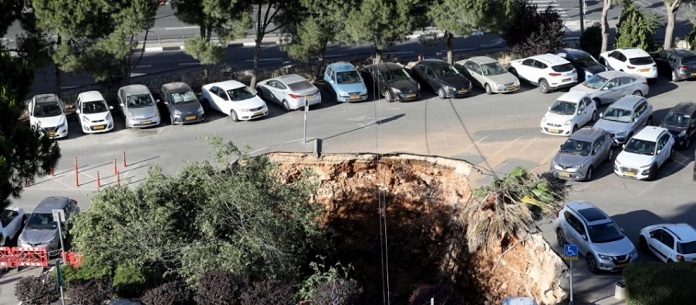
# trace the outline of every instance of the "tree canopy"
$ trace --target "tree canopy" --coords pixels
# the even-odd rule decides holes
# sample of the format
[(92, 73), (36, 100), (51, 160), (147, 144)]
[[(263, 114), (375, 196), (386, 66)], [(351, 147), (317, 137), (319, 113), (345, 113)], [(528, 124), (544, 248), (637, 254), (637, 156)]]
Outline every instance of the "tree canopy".
[(654, 40), (655, 32), (661, 22), (659, 16), (655, 13), (651, 11), (643, 11), (636, 7), (633, 1), (623, 0), (621, 3), (622, 9), (617, 26), (615, 48), (620, 48), (637, 47), (649, 52), (655, 49), (655, 44)]
[(527, 0), (516, 0), (514, 8), (516, 15), (509, 25), (503, 30), (502, 37), (505, 40), (510, 51), (517, 56), (524, 57), (552, 52), (559, 48), (563, 45), (563, 41), (565, 34), (562, 21), (559, 15), (549, 7), (545, 10), (541, 12), (537, 10), (537, 5)]

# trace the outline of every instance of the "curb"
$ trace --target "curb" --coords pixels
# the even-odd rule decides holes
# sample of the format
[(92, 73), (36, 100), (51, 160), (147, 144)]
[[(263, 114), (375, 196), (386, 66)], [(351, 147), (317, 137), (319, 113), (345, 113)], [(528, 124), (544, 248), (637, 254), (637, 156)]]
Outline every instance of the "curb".
[[(181, 46), (175, 46), (145, 47), (144, 49), (140, 48), (135, 48), (130, 51), (136, 53), (141, 51), (146, 53), (155, 52), (179, 51), (186, 50), (182, 44)], [(254, 42), (241, 42), (237, 43), (231, 43), (227, 44), (227, 48), (242, 47), (255, 47), (256, 43)], [(272, 46), (279, 45), (278, 41), (273, 41), (269, 42), (265, 41), (261, 43), (261, 46)]]

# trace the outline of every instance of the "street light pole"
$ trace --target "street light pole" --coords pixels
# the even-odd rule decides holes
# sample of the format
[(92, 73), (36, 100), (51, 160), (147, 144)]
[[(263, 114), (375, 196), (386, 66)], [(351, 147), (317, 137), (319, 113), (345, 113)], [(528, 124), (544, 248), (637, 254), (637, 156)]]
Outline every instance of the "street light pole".
[[(64, 246), (62, 234), (62, 224), (65, 220), (65, 215), (63, 209), (52, 209), (53, 219), (57, 224), (58, 231), (61, 249), (61, 256), (65, 255), (64, 254)], [(65, 302), (63, 285), (61, 269), (62, 259), (59, 257), (56, 261), (56, 265), (57, 271), (58, 281), (60, 292), (61, 304), (65, 305)]]
[(306, 143), (307, 141), (307, 122), (308, 106), (308, 102), (306, 97), (305, 96), (304, 111), (304, 127), (303, 138), (303, 142)]
[(578, 0), (579, 2), (579, 7), (580, 15), (579, 13), (580, 23), (580, 29), (581, 35), (584, 31), (584, 16), (586, 12), (585, 11), (585, 0)]

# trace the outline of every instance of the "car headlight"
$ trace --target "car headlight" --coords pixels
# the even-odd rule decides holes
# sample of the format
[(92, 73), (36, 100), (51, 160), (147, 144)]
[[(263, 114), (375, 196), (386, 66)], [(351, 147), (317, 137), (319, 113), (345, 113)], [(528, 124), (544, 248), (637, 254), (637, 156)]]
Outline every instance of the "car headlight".
[(111, 113), (108, 113), (106, 117), (106, 120), (109, 121), (113, 121), (113, 117), (112, 117)]
[(547, 117), (545, 116), (543, 117), (542, 118), (541, 122), (544, 123), (546, 123), (547, 119)]
[(361, 95), (366, 95), (367, 93), (367, 89), (366, 88), (361, 91)]
[(626, 134), (626, 132), (624, 131), (619, 132), (615, 133), (615, 136), (620, 137), (624, 137)]
[(173, 114), (176, 116), (180, 116), (182, 114), (181, 111), (177, 110), (176, 111), (175, 109)]
[(457, 90), (453, 87), (448, 85), (444, 85), (443, 88), (444, 90), (449, 91), (454, 91)]
[(86, 117), (83, 116), (81, 120), (83, 124), (84, 123), (86, 124), (90, 123), (90, 120)]
[(394, 92), (392, 93), (399, 94), (401, 93), (401, 90), (395, 87), (391, 87), (390, 89)]
[(611, 259), (611, 256), (602, 254), (597, 254), (597, 256), (601, 259), (607, 260)]
[(638, 255), (637, 251), (634, 247), (634, 250), (633, 248), (629, 255), (632, 257), (637, 257)]
[(590, 71), (587, 71), (586, 69), (585, 73), (586, 77), (589, 77), (593, 75), (594, 74)]
[(682, 137), (686, 135), (686, 130), (681, 131), (678, 135), (680, 137)]
[(498, 90), (504, 90), (505, 88), (506, 87), (502, 84), (497, 84), (496, 86)]
[(339, 96), (344, 97), (348, 97), (349, 95), (345, 92), (339, 92), (339, 94), (338, 92)]
[(199, 106), (197, 110), (198, 113), (200, 114), (204, 112), (204, 110), (202, 106)]
[(572, 121), (573, 120), (568, 120), (564, 122), (563, 125), (567, 126), (571, 125)]

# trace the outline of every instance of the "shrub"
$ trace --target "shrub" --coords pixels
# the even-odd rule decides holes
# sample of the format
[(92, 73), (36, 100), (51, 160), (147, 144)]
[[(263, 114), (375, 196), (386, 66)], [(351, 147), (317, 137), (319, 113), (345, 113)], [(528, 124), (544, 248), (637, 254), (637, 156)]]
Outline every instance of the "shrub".
[(62, 265), (62, 274), (65, 285), (68, 289), (75, 284), (86, 280), (104, 278), (112, 278), (112, 271), (109, 266), (92, 263), (91, 258), (85, 257), (82, 264), (79, 268), (75, 268), (69, 265)]
[(58, 283), (56, 277), (47, 273), (36, 277), (29, 277), (23, 278), (16, 284), (15, 296), (25, 305), (42, 305), (49, 304), (60, 299), (60, 293)]
[(593, 57), (598, 58), (601, 51), (602, 36), (601, 35), (601, 24), (596, 23), (591, 26), (585, 29), (585, 30), (580, 37), (579, 41), (581, 49), (592, 55)]
[(113, 290), (110, 279), (106, 278), (92, 278), (92, 279), (76, 281), (67, 292), (68, 297), (77, 304), (84, 305), (103, 305), (106, 300), (110, 300), (113, 294)]
[[(331, 282), (327, 282), (320, 284), (313, 298), (313, 305), (330, 305), (334, 304), (343, 305), (356, 305), (363, 304), (363, 289), (359, 283), (352, 279), (341, 279)], [(334, 299), (338, 299), (338, 303), (334, 303)]]
[(649, 52), (655, 50), (655, 45), (654, 38), (657, 28), (661, 26), (662, 22), (660, 16), (653, 11), (641, 10), (634, 5), (633, 1), (623, 0), (621, 13), (619, 18), (619, 22), (616, 27), (615, 48), (620, 48), (637, 47)]
[(240, 299), (240, 304), (243, 305), (271, 304), (280, 305), (290, 305), (295, 304), (294, 300), (295, 296), (293, 287), (287, 283), (275, 280), (268, 280), (264, 281), (255, 282), (242, 293)]
[(563, 46), (563, 41), (565, 34), (562, 21), (557, 13), (549, 8), (541, 12), (537, 11), (537, 5), (527, 0), (518, 0), (514, 3), (517, 14), (510, 24), (503, 32), (501, 36), (505, 41), (510, 51), (517, 56), (524, 57), (540, 54), (553, 52)]
[(155, 288), (149, 290), (142, 296), (141, 302), (145, 305), (191, 305), (195, 304), (193, 300), (193, 292), (184, 282), (178, 281), (165, 283)]
[(442, 284), (437, 284), (435, 285), (421, 285), (415, 289), (409, 299), (409, 305), (427, 305), (431, 304), (431, 298), (434, 298), (434, 304), (439, 305), (458, 305), (465, 304), (463, 299), (458, 295), (450, 285)]
[(240, 301), (240, 297), (245, 290), (249, 288), (249, 283), (247, 279), (225, 271), (211, 271), (203, 274), (199, 282), (199, 286), (195, 298), (196, 303), (199, 305), (241, 305)]
[(626, 287), (628, 305), (662, 305), (685, 304), (693, 304), (696, 297), (696, 290), (694, 289), (692, 280), (696, 277), (696, 265), (683, 263), (640, 263), (636, 264), (631, 264), (623, 271), (623, 275)]
[(148, 287), (147, 279), (144, 270), (144, 268), (130, 264), (124, 264), (118, 266), (115, 271), (113, 281), (113, 287), (117, 296), (124, 298), (136, 298), (142, 295), (142, 294)]

